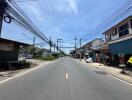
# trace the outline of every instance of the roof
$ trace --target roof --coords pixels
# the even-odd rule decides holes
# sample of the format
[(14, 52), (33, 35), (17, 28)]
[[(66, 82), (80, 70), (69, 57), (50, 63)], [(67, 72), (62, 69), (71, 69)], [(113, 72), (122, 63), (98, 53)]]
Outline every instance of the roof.
[(20, 42), (16, 41), (3, 38), (0, 38), (0, 41), (2, 41), (14, 43), (18, 45), (22, 45), (29, 46), (30, 44)]
[(110, 28), (104, 32), (102, 33), (104, 34), (117, 26), (126, 21), (127, 21), (127, 20), (132, 18), (132, 14), (131, 16), (129, 16), (123, 20), (121, 21), (117, 24)]
[(82, 46), (83, 47), (91, 45), (94, 41), (98, 40), (100, 38), (97, 38), (89, 42)]

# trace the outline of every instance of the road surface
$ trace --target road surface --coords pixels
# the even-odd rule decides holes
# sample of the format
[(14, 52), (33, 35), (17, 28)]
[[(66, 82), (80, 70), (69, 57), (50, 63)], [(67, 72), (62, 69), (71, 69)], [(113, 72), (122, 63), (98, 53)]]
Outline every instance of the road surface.
[(66, 57), (58, 60), (50, 64), (38, 69), (21, 76), (8, 81), (4, 83), (0, 84), (0, 100), (132, 100), (132, 86), (129, 85), (118, 80), (113, 78), (106, 74), (96, 70), (93, 68), (87, 66), (87, 65), (80, 62), (71, 58)]

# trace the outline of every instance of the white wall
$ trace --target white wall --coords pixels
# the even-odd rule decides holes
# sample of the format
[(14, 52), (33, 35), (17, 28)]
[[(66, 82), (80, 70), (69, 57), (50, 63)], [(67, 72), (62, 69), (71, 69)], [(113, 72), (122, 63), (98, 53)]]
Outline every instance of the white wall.
[(111, 36), (111, 40), (115, 40), (119, 38), (119, 34), (117, 32), (117, 35)]
[(92, 47), (93, 49), (97, 49), (101, 44), (100, 45), (101, 41), (102, 40), (98, 39), (93, 42), (92, 43)]

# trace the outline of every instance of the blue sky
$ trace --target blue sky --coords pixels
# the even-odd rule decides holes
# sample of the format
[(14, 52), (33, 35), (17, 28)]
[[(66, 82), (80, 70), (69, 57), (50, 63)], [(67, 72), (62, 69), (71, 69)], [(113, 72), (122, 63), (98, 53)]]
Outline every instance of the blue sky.
[[(64, 41), (63, 46), (74, 46), (74, 40), (73, 40), (76, 33), (78, 39), (80, 38), (84, 39), (83, 43), (84, 43), (93, 39), (97, 37), (98, 37), (102, 36), (100, 32), (98, 35), (93, 35), (94, 31), (95, 31), (97, 26), (101, 23), (107, 18), (120, 7), (128, 0), (36, 0), (38, 1), (20, 2), (16, 2), (19, 6), (28, 16), (41, 31), (48, 37), (52, 36), (52, 40), (54, 41), (58, 38), (62, 38)], [(33, 35), (27, 31), (19, 29), (19, 27), (12, 23), (13, 24), (8, 24), (4, 23), (2, 33), (2, 37), (4, 38), (8, 38), (10, 39), (28, 43), (32, 43), (32, 41)], [(27, 34), (29, 38), (25, 37), (22, 33)], [(37, 43), (42, 41), (38, 39), (37, 38)], [(65, 51), (69, 52), (69, 49), (65, 49)], [(124, 15), (128, 17), (128, 14)], [(16, 0), (19, 1), (23, 1), (21, 0)], [(47, 49), (47, 46), (43, 46), (46, 47)]]

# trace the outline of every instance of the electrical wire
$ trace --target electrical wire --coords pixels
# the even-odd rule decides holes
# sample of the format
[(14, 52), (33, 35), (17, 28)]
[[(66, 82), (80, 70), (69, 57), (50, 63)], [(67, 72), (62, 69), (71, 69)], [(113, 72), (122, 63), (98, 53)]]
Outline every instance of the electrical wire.
[(91, 34), (91, 36), (87, 38), (87, 36), (85, 36), (83, 37), (83, 41), (88, 40), (92, 37), (96, 37), (99, 33), (100, 35), (100, 31), (104, 29), (104, 28), (107, 29), (106, 27), (107, 27), (116, 20), (118, 19), (129, 10), (131, 9), (132, 5), (132, 0), (129, 0), (117, 10), (110, 16), (104, 20), (104, 21), (95, 28), (96, 30), (97, 31), (94, 30), (94, 33), (93, 32), (93, 31), (89, 32), (92, 33), (93, 33), (93, 34)]

